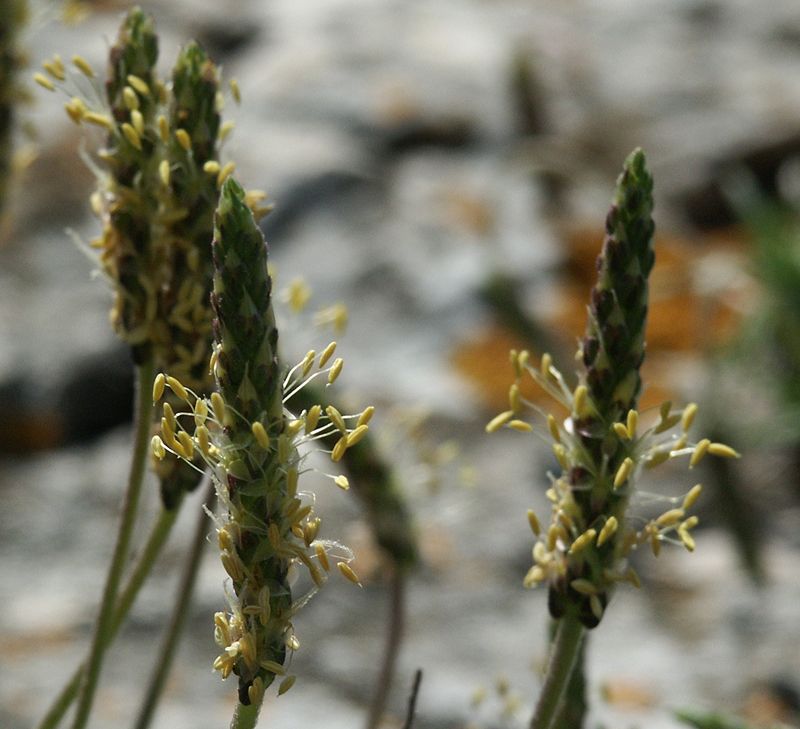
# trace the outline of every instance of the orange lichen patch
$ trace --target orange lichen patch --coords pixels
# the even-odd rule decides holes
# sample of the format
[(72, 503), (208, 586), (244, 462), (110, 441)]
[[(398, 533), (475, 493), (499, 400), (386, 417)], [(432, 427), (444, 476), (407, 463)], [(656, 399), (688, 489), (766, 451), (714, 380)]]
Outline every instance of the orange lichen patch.
[[(452, 360), (456, 370), (475, 386), (478, 393), (484, 401), (488, 410), (505, 410), (509, 405), (509, 389), (514, 380), (514, 374), (509, 358), (509, 353), (512, 349), (521, 350), (526, 349), (526, 342), (500, 325), (494, 325), (478, 333), (471, 339), (461, 344), (452, 354)], [(519, 384), (522, 397), (548, 408), (557, 407), (564, 410), (533, 382), (532, 378), (524, 376)], [(539, 359), (532, 354), (532, 361)]]
[(494, 229), (496, 214), (489, 201), (464, 191), (453, 191), (446, 196), (445, 207), (449, 219), (468, 232), (480, 236), (488, 235)]
[[(736, 269), (743, 266), (741, 251), (743, 245), (741, 233), (729, 231), (693, 244), (677, 237), (657, 236), (655, 244), (656, 260), (650, 279), (651, 296), (646, 337), (649, 352), (661, 350), (705, 352), (711, 347), (726, 343), (736, 331), (741, 319), (740, 312), (750, 292), (738, 290), (737, 283), (726, 289), (714, 285), (712, 293), (703, 279), (703, 269), (724, 264)], [(560, 289), (561, 302), (552, 321), (553, 326), (575, 337), (582, 335), (586, 325), (586, 304), (589, 291), (596, 277), (596, 259), (602, 243), (601, 232), (578, 229), (564, 235), (566, 279)]]
[(657, 705), (657, 698), (653, 692), (640, 684), (620, 679), (604, 682), (601, 688), (601, 696), (605, 702), (620, 709), (627, 710), (647, 709)]

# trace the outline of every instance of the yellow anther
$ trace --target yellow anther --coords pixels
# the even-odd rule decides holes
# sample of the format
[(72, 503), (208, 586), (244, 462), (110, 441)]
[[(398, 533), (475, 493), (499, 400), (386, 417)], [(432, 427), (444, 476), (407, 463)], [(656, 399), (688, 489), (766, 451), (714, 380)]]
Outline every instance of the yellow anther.
[(615, 422), (612, 426), (615, 433), (620, 439), (627, 440), (629, 439), (629, 433), (626, 424), (619, 422)]
[(314, 546), (315, 552), (319, 562), (323, 569), (327, 572), (330, 570), (330, 565), (325, 548), (321, 543), (316, 543)]
[(291, 420), (287, 423), (284, 431), (289, 438), (292, 438), (304, 428), (304, 420), (303, 417)]
[(697, 443), (690, 458), (689, 464), (689, 468), (692, 468), (697, 465), (709, 450), (711, 443), (710, 439), (703, 439)]
[(129, 74), (126, 79), (129, 85), (133, 87), (139, 94), (144, 95), (150, 95), (150, 89), (147, 83), (141, 78), (133, 74)]
[(641, 582), (639, 578), (638, 574), (632, 567), (627, 569), (624, 576), (627, 581), (633, 586), (638, 589), (642, 588), (641, 587)]
[(669, 460), (670, 456), (670, 452), (665, 450), (660, 450), (651, 453), (645, 463), (645, 467), (649, 469), (653, 468)]
[(167, 376), (166, 381), (171, 390), (175, 393), (175, 395), (188, 404), (190, 403), (189, 393), (179, 380), (172, 376)]
[(342, 370), (344, 362), (342, 358), (337, 358), (334, 362), (329, 371), (328, 376), (328, 384), (333, 384), (340, 374)]
[(277, 676), (281, 676), (285, 675), (285, 668), (280, 664), (275, 661), (271, 660), (265, 660), (260, 663), (261, 667)]
[(226, 551), (232, 553), (235, 551), (235, 547), (233, 539), (229, 531), (224, 527), (217, 530), (218, 544), (221, 551)]
[(541, 526), (537, 516), (534, 510), (528, 508), (527, 512), (527, 516), (530, 527), (535, 536), (540, 536), (541, 532)]
[(684, 432), (688, 431), (693, 423), (698, 410), (698, 405), (695, 403), (689, 403), (684, 409), (681, 418), (681, 427)]
[(570, 584), (573, 590), (581, 594), (589, 596), (597, 594), (598, 590), (597, 586), (587, 579), (579, 578), (571, 581)]
[(220, 127), (219, 134), (219, 138), (220, 142), (224, 141), (230, 134), (233, 130), (235, 126), (234, 122), (229, 120), (224, 122)]
[(711, 442), (708, 447), (708, 452), (712, 455), (727, 458), (741, 458), (740, 454), (728, 445), (721, 443)]
[(130, 123), (126, 122), (121, 125), (122, 133), (126, 140), (136, 149), (140, 151), (142, 150), (142, 146), (140, 136), (133, 126)]
[(296, 675), (290, 675), (283, 680), (279, 686), (278, 691), (279, 696), (284, 694), (290, 690), (295, 683), (296, 679)]
[(159, 115), (157, 120), (157, 124), (160, 138), (162, 142), (166, 144), (169, 139), (169, 123), (167, 119), (164, 115)]
[(554, 453), (559, 464), (564, 471), (568, 470), (570, 466), (569, 461), (567, 449), (563, 445), (559, 443), (555, 443), (552, 447)]
[(682, 508), (677, 508), (666, 511), (656, 519), (656, 526), (661, 528), (673, 526), (683, 519), (685, 513)]
[(543, 582), (546, 577), (546, 573), (542, 567), (538, 565), (533, 565), (528, 571), (523, 580), (523, 586), (528, 589), (533, 587)]
[(494, 417), (485, 427), (485, 431), (488, 433), (493, 433), (500, 429), (504, 425), (511, 421), (513, 419), (514, 413), (512, 410), (508, 410)]
[(357, 575), (351, 567), (345, 562), (338, 562), (337, 567), (342, 575), (351, 582), (361, 587), (360, 581)]
[(173, 409), (169, 403), (165, 401), (163, 408), (163, 413), (164, 417), (169, 424), (170, 430), (174, 433), (177, 429), (177, 421)]
[(649, 535), (649, 541), (652, 553), (656, 557), (658, 557), (661, 549), (661, 541), (660, 536), (657, 530), (652, 530)]
[(347, 439), (347, 447), (349, 448), (355, 445), (361, 441), (366, 435), (369, 429), (369, 425), (361, 425), (348, 434)]
[(350, 487), (349, 481), (345, 475), (339, 475), (334, 479), (334, 483), (343, 490), (348, 490)]
[(163, 442), (159, 436), (156, 435), (151, 438), (151, 449), (156, 459), (161, 460), (165, 457), (166, 453), (165, 447)]
[(303, 539), (306, 546), (310, 546), (311, 544), (316, 538), (321, 522), (318, 518), (307, 522), (303, 527)]
[(210, 398), (213, 412), (216, 420), (222, 426), (226, 426), (227, 416), (227, 408), (224, 400), (222, 396), (219, 392), (213, 392)]
[(156, 377), (153, 384), (152, 398), (154, 403), (159, 402), (164, 393), (166, 380), (164, 373), (159, 373)]
[(639, 415), (637, 411), (632, 409), (628, 412), (626, 425), (627, 429), (628, 437), (631, 441), (635, 438), (637, 427), (638, 427)]
[(375, 411), (375, 407), (370, 405), (363, 410), (357, 421), (357, 427), (359, 426), (368, 424), (371, 420), (373, 416)]
[(231, 92), (233, 98), (237, 104), (241, 103), (241, 93), (240, 89), (237, 79), (233, 78), (229, 80), (229, 85)]
[(175, 137), (181, 147), (187, 152), (191, 151), (192, 144), (190, 135), (185, 129), (180, 128), (175, 131)]
[(560, 430), (556, 418), (551, 414), (547, 414), (547, 423), (550, 434), (553, 439), (556, 443), (560, 443), (561, 439)]
[(301, 373), (304, 378), (310, 371), (313, 366), (314, 360), (316, 356), (316, 352), (312, 349), (307, 352), (302, 361), (302, 368)]
[(145, 129), (144, 118), (140, 111), (133, 109), (130, 115), (131, 119), (131, 123), (136, 131), (140, 137), (144, 135)]
[(72, 121), (77, 124), (80, 124), (83, 119), (86, 109), (85, 103), (79, 97), (73, 97), (70, 101), (65, 103), (64, 107), (66, 112)]
[(194, 444), (192, 439), (187, 432), (183, 431), (177, 432), (177, 438), (181, 445), (185, 455), (188, 460), (191, 460), (194, 454)]
[(209, 457), (211, 452), (210, 439), (209, 432), (205, 425), (201, 425), (196, 428), (195, 435), (198, 441), (198, 446), (205, 457)]
[(234, 172), (236, 168), (236, 164), (232, 161), (225, 164), (218, 172), (216, 182), (218, 187), (221, 187), (225, 180)]
[(55, 91), (55, 85), (48, 77), (41, 73), (38, 72), (33, 75), (34, 80), (37, 84), (50, 91)]
[(83, 115), (83, 120), (91, 124), (102, 127), (108, 130), (113, 130), (113, 121), (106, 115), (91, 111), (86, 111)]
[(85, 58), (79, 55), (74, 55), (72, 58), (72, 62), (75, 67), (88, 78), (94, 78), (95, 73), (92, 67)]
[(509, 421), (508, 427), (519, 432), (532, 432), (533, 428), (530, 424), (522, 420), (516, 419)]
[(168, 160), (164, 159), (159, 164), (159, 169), (158, 167), (159, 174), (162, 184), (167, 188), (170, 184), (170, 165)]
[(677, 530), (678, 536), (684, 546), (689, 552), (693, 552), (695, 550), (696, 544), (694, 539), (685, 528), (680, 528)]
[(579, 385), (575, 390), (573, 397), (573, 412), (580, 418), (584, 418), (588, 413), (588, 388), (584, 385)]
[(602, 547), (604, 543), (614, 535), (618, 528), (618, 519), (614, 516), (610, 516), (602, 528), (597, 539), (597, 546)]
[(228, 575), (236, 582), (240, 582), (244, 577), (244, 572), (242, 568), (241, 560), (232, 553), (226, 551), (221, 553), (220, 558), (223, 567)]
[(63, 63), (57, 55), (52, 61), (45, 61), (42, 65), (46, 72), (59, 81), (62, 81), (66, 79)]
[(305, 434), (309, 434), (316, 428), (320, 418), (322, 410), (320, 404), (315, 404), (310, 408), (306, 414), (304, 428)]
[(681, 414), (676, 413), (676, 414), (669, 415), (661, 420), (656, 426), (653, 431), (655, 434), (659, 434), (670, 429), (680, 422), (682, 418)]
[(270, 439), (262, 423), (256, 420), (251, 427), (251, 431), (258, 445), (264, 450), (268, 450), (270, 446)]
[(509, 401), (509, 408), (517, 415), (522, 409), (522, 404), (519, 386), (515, 383), (510, 386), (508, 395)]
[(683, 522), (680, 526), (681, 529), (689, 530), (697, 526), (699, 519), (696, 515), (692, 515)]
[(692, 487), (683, 499), (682, 508), (686, 510), (690, 509), (697, 501), (702, 491), (702, 484), (697, 484)]
[(347, 428), (344, 420), (338, 409), (332, 405), (326, 406), (326, 413), (329, 419), (343, 435), (347, 435)]
[(569, 554), (576, 554), (590, 545), (594, 540), (597, 534), (596, 529), (589, 529), (575, 539), (568, 551)]
[(251, 705), (259, 706), (263, 700), (264, 692), (264, 684), (262, 679), (257, 676), (248, 688), (248, 698)]
[(548, 353), (544, 353), (541, 358), (540, 367), (540, 373), (545, 379), (549, 379), (550, 375), (550, 370), (552, 366), (552, 356)]
[(332, 461), (337, 462), (341, 460), (345, 453), (347, 449), (347, 435), (342, 435), (334, 446), (331, 453), (331, 457)]
[(333, 354), (336, 348), (337, 344), (334, 340), (330, 343), (329, 343), (320, 355), (318, 365), (319, 369), (323, 368)]
[(660, 418), (662, 421), (667, 419), (671, 411), (672, 404), (671, 401), (663, 401), (659, 407)]
[(626, 457), (616, 472), (613, 484), (613, 488), (616, 489), (622, 486), (628, 479), (634, 467), (634, 462), (630, 457)]
[(203, 171), (207, 174), (211, 175), (215, 175), (219, 174), (221, 168), (219, 163), (215, 160), (209, 160), (204, 163), (203, 167)]

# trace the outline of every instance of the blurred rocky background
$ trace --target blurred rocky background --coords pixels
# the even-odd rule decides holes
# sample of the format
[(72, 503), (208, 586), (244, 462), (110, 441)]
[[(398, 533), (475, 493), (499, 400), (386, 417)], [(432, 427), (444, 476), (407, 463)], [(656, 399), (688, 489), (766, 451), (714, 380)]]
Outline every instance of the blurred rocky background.
[[(374, 402), (379, 443), (398, 470), (416, 521), (425, 563), (410, 582), (407, 633), (385, 727), (402, 727), (414, 670), (423, 669), (415, 729), (526, 727), (547, 648), (546, 593), (522, 589), (532, 545), (524, 511), (546, 512), (546, 470), (555, 466), (543, 443), (519, 433), (484, 434), (483, 425), (504, 403), (511, 377), (508, 348), (549, 349), (569, 372), (615, 176), (632, 147), (645, 147), (656, 182), (658, 237), (644, 403), (699, 401), (702, 429), (742, 450), (744, 459), (691, 474), (677, 467), (645, 489), (676, 495), (700, 479), (705, 483), (695, 555), (674, 546), (636, 560), (644, 589), (621, 589), (588, 647), (589, 728), (678, 728), (675, 709), (724, 710), (759, 726), (800, 723), (800, 245), (795, 212), (800, 199), (800, 5), (793, 0), (329, 0), (156, 0), (142, 5), (157, 18), (165, 72), (181, 44), (196, 37), (241, 87), (244, 101), (225, 110), (238, 126), (225, 148), (244, 184), (268, 190), (276, 209), (263, 221), (280, 291), (301, 276), (314, 292), (308, 314), (294, 315), (285, 306), (280, 326), (289, 359), (334, 336), (313, 326), (313, 310), (343, 302), (349, 310), (342, 386), (357, 407)], [(4, 218), (0, 259), (0, 727), (31, 727), (86, 650), (111, 547), (128, 458), (132, 367), (108, 326), (109, 290), (78, 244), (98, 234), (87, 200), (94, 180), (80, 156), (90, 146), (61, 110), (65, 99), (31, 86), (33, 100), (20, 111), (19, 145), (34, 144), (36, 156), (18, 177)], [(339, 537), (355, 549), (363, 590), (335, 578), (295, 621), (302, 646), (294, 659), (297, 687), (265, 706), (261, 724), (272, 729), (361, 727), (381, 649), (386, 603), (380, 558), (353, 497), (320, 478), (315, 486), (328, 537)], [(126, 727), (139, 703), (192, 527), (195, 497), (107, 662), (93, 727)], [(223, 571), (209, 546), (184, 642), (155, 727), (215, 729), (228, 723), (236, 689), (213, 674), (212, 614), (224, 606)], [(126, 3), (96, 0), (78, 25), (64, 25), (55, 3), (38, 3), (23, 40), (32, 68), (51, 55), (81, 53), (100, 69)]]

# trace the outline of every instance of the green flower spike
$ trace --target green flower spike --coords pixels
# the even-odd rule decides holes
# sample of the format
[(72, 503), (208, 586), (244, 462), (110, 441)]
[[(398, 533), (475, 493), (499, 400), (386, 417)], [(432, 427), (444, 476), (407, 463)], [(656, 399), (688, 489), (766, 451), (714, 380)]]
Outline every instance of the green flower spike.
[(693, 551), (696, 543), (690, 533), (698, 517), (685, 515), (701, 494), (701, 484), (694, 485), (681, 499), (662, 498), (669, 508), (637, 529), (627, 515), (639, 473), (675, 457), (688, 456), (691, 469), (707, 454), (725, 457), (739, 457), (731, 447), (704, 439), (690, 444), (688, 435), (698, 408), (691, 403), (680, 412), (673, 412), (670, 402), (662, 404), (657, 422), (641, 428), (636, 403), (642, 386), (640, 371), (645, 352), (644, 340), (648, 295), (647, 278), (653, 266), (652, 182), (642, 150), (636, 150), (627, 158), (606, 223), (606, 234), (598, 264), (598, 280), (591, 294), (588, 325), (577, 356), (584, 368), (576, 388), (571, 390), (546, 353), (537, 368), (530, 363), (528, 352), (512, 352), (511, 359), (517, 378), (509, 393), (510, 409), (493, 418), (486, 427), (489, 433), (505, 427), (521, 431), (533, 429), (521, 418), (526, 408), (537, 409), (520, 395), (520, 378), (528, 374), (571, 414), (562, 424), (552, 415), (546, 415), (547, 430), (562, 473), (551, 476), (552, 484), (546, 494), (552, 505), (552, 522), (545, 530), (533, 510), (528, 512), (529, 523), (537, 539), (532, 554), (534, 563), (523, 581), (528, 588), (546, 582), (549, 588), (549, 610), (559, 622), (547, 675), (531, 725), (532, 729), (550, 729), (586, 630), (600, 623), (615, 584), (627, 581), (639, 587), (638, 575), (625, 563), (631, 551), (647, 543), (657, 557), (663, 541), (674, 541)]
[[(214, 382), (208, 366), (212, 345), (210, 292), (213, 273), (210, 242), (213, 236), (213, 217), (218, 197), (216, 175), (208, 175), (203, 165), (218, 158), (220, 115), (217, 109), (219, 86), (218, 70), (197, 43), (190, 43), (181, 51), (174, 68), (170, 93), (165, 155), (159, 164), (159, 180), (161, 204), (158, 229), (165, 240), (165, 248), (169, 251), (171, 278), (158, 292), (158, 309), (161, 320), (166, 323), (168, 339), (157, 344), (156, 355), (159, 367), (179, 380), (186, 388), (203, 393), (211, 392)], [(197, 470), (187, 463), (171, 459), (158, 462), (155, 469), (160, 479), (163, 503), (171, 509), (185, 491), (193, 490), (199, 481)], [(188, 404), (173, 394), (167, 400), (177, 414), (185, 411)]]
[[(219, 499), (227, 509), (217, 525), (222, 564), (232, 581), (229, 612), (215, 615), (215, 638), (223, 651), (213, 665), (225, 678), (234, 672), (239, 678), (239, 704), (234, 726), (253, 726), (265, 689), (280, 675), (279, 695), (292, 687), (295, 677), (286, 675), (287, 658), (299, 645), (292, 628), (293, 615), (306, 598), (294, 599), (288, 575), (293, 564), (305, 566), (316, 591), (325, 581), (333, 559), (343, 578), (359, 583), (348, 563), (353, 556), (342, 545), (318, 538), (321, 522), (297, 488), (301, 461), (298, 446), (338, 434), (330, 455), (337, 462), (367, 434), (366, 414), (344, 415), (334, 408), (314, 405), (290, 419), (283, 402), (320, 375), (333, 384), (344, 363), (339, 357), (329, 364), (336, 345), (332, 343), (318, 356), (312, 351), (284, 376), (278, 362), (278, 334), (271, 302), (272, 283), (267, 273), (267, 247), (248, 204), (250, 197), (230, 176), (224, 181), (216, 214), (212, 253), (215, 271), (212, 298), (215, 347), (211, 360), (218, 391), (203, 399), (171, 376), (157, 378), (157, 400), (167, 387), (192, 408), (182, 416), (165, 403), (160, 436), (153, 437), (153, 454), (160, 460), (169, 452), (189, 462), (198, 454), (210, 468), (217, 482)], [(345, 476), (330, 476), (341, 489), (350, 487)]]
[(77, 119), (107, 128), (109, 132), (107, 147), (100, 155), (111, 172), (99, 196), (99, 210), (104, 222), (103, 237), (97, 244), (101, 251), (100, 260), (103, 270), (115, 284), (115, 300), (111, 320), (120, 337), (131, 345), (135, 363), (140, 363), (153, 356), (154, 343), (167, 339), (166, 324), (159, 319), (157, 296), (164, 281), (170, 278), (167, 253), (153, 235), (152, 222), (156, 219), (159, 206), (158, 186), (159, 142), (156, 125), (156, 116), (162, 87), (155, 74), (158, 46), (153, 20), (136, 7), (129, 12), (110, 53), (109, 71), (105, 90), (111, 116), (85, 110), (79, 105), (71, 107)]

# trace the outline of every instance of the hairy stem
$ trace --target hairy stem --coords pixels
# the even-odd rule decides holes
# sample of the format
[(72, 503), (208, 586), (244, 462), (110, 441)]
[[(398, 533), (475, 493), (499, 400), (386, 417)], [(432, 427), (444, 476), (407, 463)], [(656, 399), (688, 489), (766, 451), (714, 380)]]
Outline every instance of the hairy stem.
[[(201, 507), (193, 539), (191, 543), (183, 573), (179, 584), (171, 618), (162, 643), (157, 655), (157, 667), (151, 675), (146, 694), (135, 725), (136, 729), (146, 729), (150, 724), (170, 671), (179, 641), (183, 631), (206, 541), (209, 517)], [(215, 497), (215, 488), (210, 482), (203, 497), (203, 505), (208, 504), (210, 509)], [(208, 475), (204, 478), (210, 481)]]
[(253, 729), (256, 725), (263, 697), (258, 702), (247, 705), (238, 702), (231, 722), (230, 729)]
[(569, 680), (579, 652), (585, 629), (575, 615), (567, 613), (560, 621), (552, 648), (545, 680), (535, 711), (530, 724), (530, 729), (550, 729), (552, 725)]
[(132, 460), (117, 539), (107, 577), (86, 670), (72, 729), (84, 729), (88, 721), (102, 666), (104, 655), (114, 629), (114, 611), (119, 585), (128, 555), (146, 468), (149, 442), (152, 405), (151, 392), (154, 370), (152, 359), (137, 366), (137, 380), (133, 451)]
[[(149, 574), (171, 531), (178, 514), (178, 508), (162, 510), (152, 528), (138, 561), (122, 589), (116, 604), (112, 621), (112, 627), (108, 637), (109, 643), (113, 641), (129, 612), (146, 578)], [(55, 729), (78, 694), (86, 667), (86, 660), (79, 665), (53, 702), (49, 711), (35, 729)]]
[(392, 570), (390, 585), (390, 604), (383, 660), (371, 703), (366, 726), (367, 729), (376, 729), (379, 725), (384, 712), (388, 696), (393, 680), (404, 627), (406, 577), (404, 571), (395, 565)]

